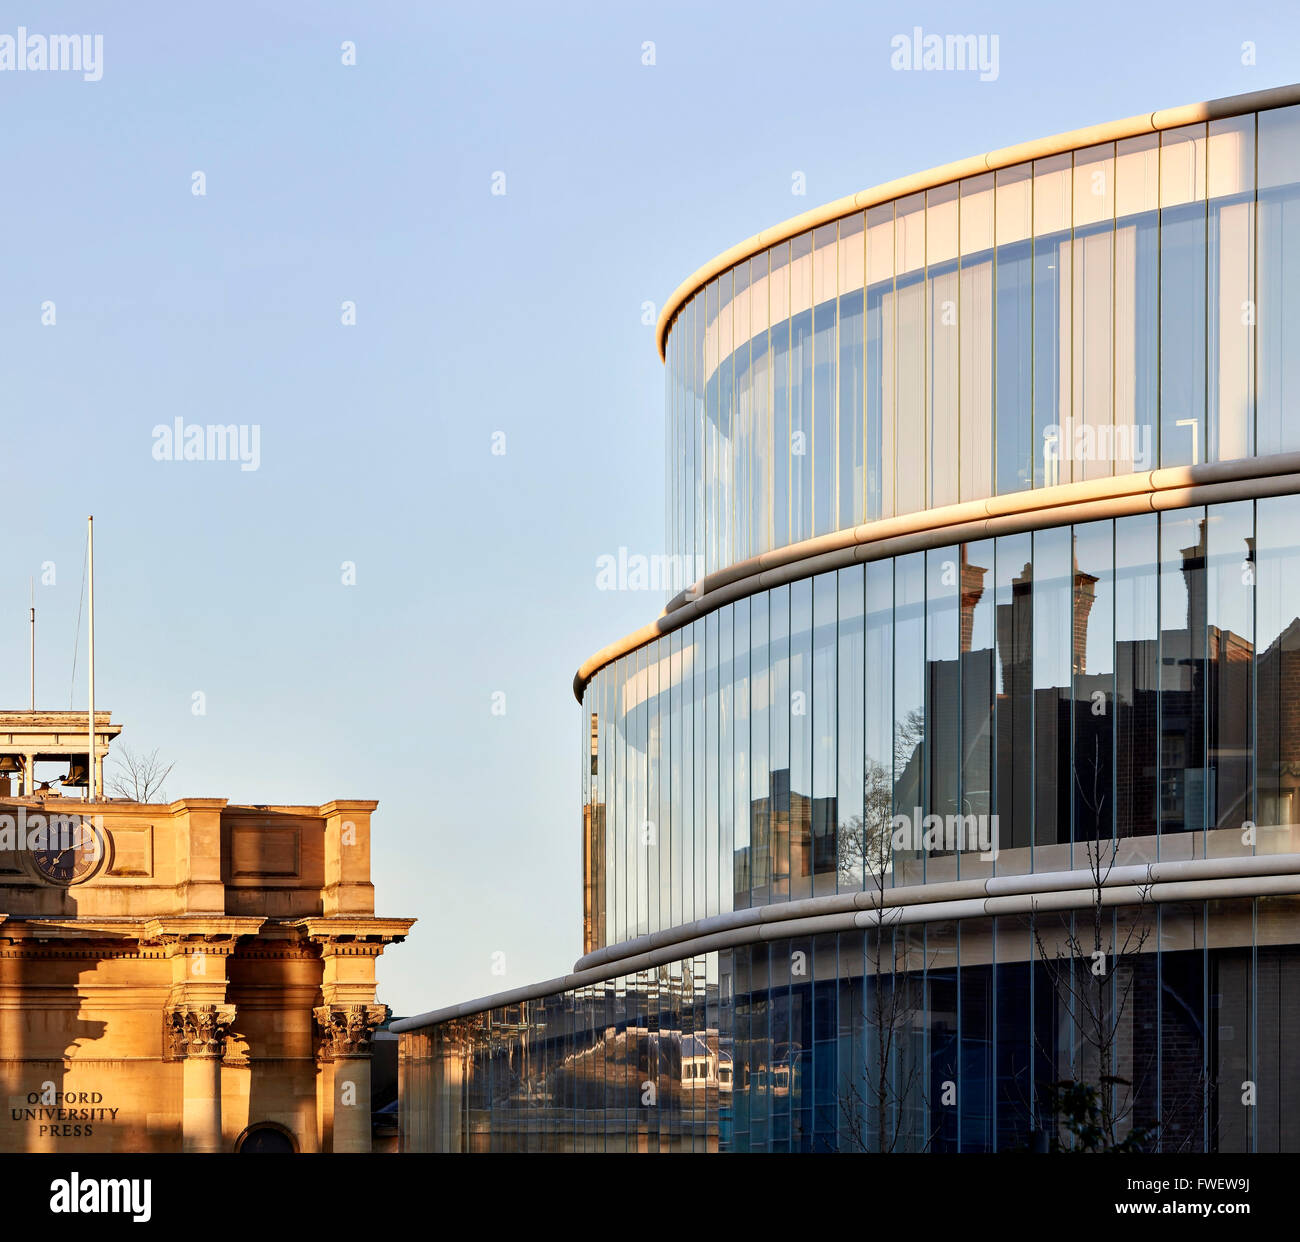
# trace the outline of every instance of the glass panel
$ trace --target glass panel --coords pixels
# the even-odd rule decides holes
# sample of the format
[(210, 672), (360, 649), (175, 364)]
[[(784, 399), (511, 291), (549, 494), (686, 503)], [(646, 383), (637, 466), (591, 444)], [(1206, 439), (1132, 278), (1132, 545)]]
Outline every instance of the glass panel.
[(717, 567), (726, 566), (736, 560), (733, 543), (735, 488), (733, 469), (735, 432), (734, 415), (734, 365), (732, 357), (733, 307), (731, 297), (733, 282), (732, 272), (728, 271), (720, 277), (719, 286), (717, 401), (712, 457), (716, 494), (714, 509), (717, 526)]
[(772, 282), (768, 274), (768, 254), (762, 254), (751, 261), (752, 284), (750, 305), (752, 320), (750, 371), (751, 406), (753, 427), (749, 464), (751, 493), (750, 500), (750, 555), (756, 555), (773, 547), (771, 523), (771, 492), (775, 452), (772, 438), (771, 377), (771, 362), (768, 343), (769, 293)]
[(1209, 1131), (1213, 1151), (1246, 1152), (1253, 1150), (1254, 1119), (1259, 1107), (1243, 1101), (1243, 1083), (1257, 1080), (1253, 1069), (1252, 1042), (1254, 1010), (1253, 925), (1251, 900), (1221, 900), (1207, 902), (1206, 938), (1209, 949), (1208, 969), (1210, 1066), (1211, 1078)]
[(792, 704), (790, 586), (782, 586), (769, 593), (770, 607), (769, 615), (771, 658), (772, 695), (769, 762), (771, 773), (771, 784), (769, 797), (771, 874), (769, 901), (787, 900), (790, 892), (791, 855), (792, 773), (791, 714)]
[(1295, 947), (1295, 926), (1300, 913), (1300, 904), (1295, 896), (1265, 896), (1256, 899), (1256, 982), (1258, 1011), (1254, 1075), (1251, 1080), (1261, 1083), (1264, 1105), (1256, 1109), (1257, 1150), (1261, 1152), (1293, 1151), (1300, 1147), (1300, 1076), (1296, 1072), (1290, 1050), (1290, 1037), (1295, 1029), (1292, 1006), (1300, 980), (1300, 956)]
[(992, 173), (962, 181), (960, 191), (961, 265), (959, 323), (960, 355), (960, 500), (965, 501), (986, 498), (993, 494), (994, 432), (993, 417), (994, 321), (994, 264), (993, 257), (994, 177)]
[(1300, 337), (1300, 106), (1261, 112), (1258, 118), (1258, 337), (1258, 453), (1269, 454), (1300, 449), (1300, 422), (1293, 416), (1300, 387), (1300, 351), (1295, 346)]
[(1159, 753), (1160, 757), (1160, 859), (1203, 857), (1204, 841), (1196, 835), (1204, 830), (1207, 778), (1204, 753), (1205, 570), (1206, 542), (1204, 508), (1170, 511), (1161, 515), (1161, 620)]
[(1207, 528), (1206, 604), (1207, 624), (1205, 657), (1207, 780), (1207, 856), (1250, 854), (1254, 848), (1243, 840), (1243, 824), (1254, 820), (1253, 803), (1251, 717), (1255, 591), (1254, 504), (1249, 501), (1209, 506)]
[(992, 800), (995, 726), (995, 606), (994, 541), (986, 540), (961, 546), (960, 589), (961, 815), (974, 816), (984, 849), (964, 852), (958, 861), (962, 879), (991, 875), (995, 859), (981, 857), (999, 844)]
[(721, 479), (719, 469), (720, 458), (719, 447), (720, 441), (719, 380), (717, 355), (719, 340), (717, 316), (719, 281), (713, 281), (704, 292), (703, 368), (701, 385), (704, 403), (703, 442), (704, 505), (706, 573), (721, 567), (720, 522)]
[(1072, 156), (1065, 154), (1034, 162), (1033, 355), (1033, 399), (1036, 452), (1034, 471), (1035, 487), (1071, 481), (1071, 462), (1061, 459), (1055, 447), (1070, 416), (1071, 387), (1072, 207)]
[(1088, 479), (1109, 476), (1115, 469), (1116, 450), (1112, 410), (1113, 381), (1112, 366), (1113, 331), (1114, 147), (1110, 144), (1076, 153), (1074, 166), (1073, 323), (1073, 417), (1067, 433), (1062, 438), (1061, 450), (1070, 458), (1075, 479)]
[(734, 788), (737, 771), (735, 720), (737, 690), (734, 657), (734, 608), (724, 608), (718, 612), (719, 726), (718, 775), (718, 832), (717, 849), (710, 862), (714, 877), (711, 891), (715, 907), (720, 914), (732, 910), (732, 866), (734, 831)]
[(928, 1045), (928, 1072), (925, 1084), (929, 1115), (926, 1131), (930, 1137), (928, 1150), (941, 1153), (957, 1151), (959, 1144), (958, 1109), (952, 1106), (960, 1103), (958, 1020), (959, 1005), (957, 924), (945, 921), (926, 924), (925, 930), (925, 1032)]
[[(693, 724), (691, 737), (693, 756), (692, 788), (693, 794), (691, 875), (693, 900), (692, 920), (708, 916), (706, 891), (708, 846), (710, 825), (716, 830), (716, 798), (713, 803), (713, 815), (709, 810), (709, 723), (707, 697), (708, 667), (707, 618), (691, 624), (693, 655), (693, 686), (691, 693)], [(716, 732), (714, 751), (716, 755)]]
[[(923, 796), (926, 855), (925, 878), (928, 883), (957, 879), (957, 842), (948, 843), (947, 830), (957, 824), (961, 763), (959, 629), (960, 625), (959, 548), (945, 547), (926, 552), (926, 686), (925, 719), (928, 725)], [(932, 831), (937, 831), (938, 841), (932, 845)]]
[(926, 585), (925, 554), (917, 552), (895, 559), (894, 681), (894, 718), (893, 739), (894, 761), (893, 815), (906, 817), (914, 836), (908, 848), (893, 850), (895, 886), (924, 882), (924, 855), (917, 840), (924, 797), (924, 757), (926, 694), (925, 645), (926, 637), (925, 589)]
[(1069, 869), (1071, 829), (1070, 765), (1071, 759), (1071, 675), (1073, 616), (1071, 581), (1072, 544), (1070, 527), (1062, 527), (1033, 533), (1034, 573), (1033, 607), (1034, 729), (1034, 870)]
[(803, 579), (790, 584), (789, 675), (789, 883), (788, 896), (792, 901), (812, 896), (814, 864), (812, 834), (813, 806), (813, 775), (812, 768), (814, 683), (812, 665), (813, 631), (812, 580)]
[(1156, 825), (1156, 773), (1158, 630), (1157, 516), (1149, 513), (1115, 520), (1116, 607), (1115, 618), (1116, 656), (1116, 796), (1117, 834), (1122, 840), (1118, 860), (1121, 865), (1154, 860)]
[(866, 394), (866, 456), (867, 478), (866, 521), (894, 514), (894, 455), (896, 339), (896, 318), (894, 300), (894, 205), (890, 203), (867, 210), (867, 274), (865, 342)]
[(812, 691), (810, 704), (812, 761), (811, 839), (813, 880), (812, 891), (817, 896), (836, 892), (836, 831), (838, 822), (837, 791), (838, 761), (836, 735), (838, 717), (837, 708), (837, 639), (838, 619), (837, 574), (827, 573), (812, 579)]
[(1024, 533), (997, 538), (995, 559), (996, 589), (997, 702), (996, 707), (997, 745), (995, 785), (1000, 847), (997, 869), (999, 874), (1023, 874), (1031, 870), (1033, 772), (1031, 747), (1025, 745), (1025, 739), (1032, 737), (1034, 700), (1033, 687), (1033, 568), (1031, 535)]
[(1159, 908), (1160, 970), (1160, 1079), (1161, 1123), (1159, 1130), (1159, 1151), (1198, 1152), (1205, 1151), (1205, 1130), (1208, 1111), (1206, 1059), (1205, 927), (1203, 903), (1163, 903)]
[(732, 473), (733, 483), (730, 516), (732, 522), (734, 557), (738, 562), (753, 555), (750, 539), (751, 492), (753, 484), (751, 469), (754, 430), (751, 404), (750, 339), (752, 333), (750, 275), (750, 263), (746, 260), (734, 270), (733, 323), (735, 346), (733, 357), (734, 371), (734, 429), (732, 439)]
[(1204, 460), (1205, 424), (1206, 234), (1205, 125), (1163, 132), (1161, 144), (1160, 373), (1160, 459), (1163, 466), (1194, 464)]
[(1033, 305), (1032, 254), (1032, 184), (1030, 166), (1024, 165), (996, 173), (996, 401), (996, 484), (999, 495), (1019, 491), (1033, 485), (1032, 367), (1025, 363), (1032, 355)]
[[(1158, 210), (1159, 160), (1158, 135), (1148, 135), (1116, 143), (1115, 179), (1116, 221), (1114, 248), (1114, 419), (1117, 429), (1116, 473), (1153, 468), (1157, 464), (1155, 438), (1158, 389), (1159, 214)], [(1125, 434), (1132, 452), (1123, 448)]]
[(855, 215), (839, 222), (838, 248), (839, 330), (838, 397), (839, 527), (846, 528), (864, 522), (865, 482), (865, 377), (864, 306), (865, 248), (864, 215)]
[(771, 866), (772, 784), (769, 762), (770, 749), (772, 686), (769, 641), (769, 594), (762, 593), (751, 598), (750, 650), (751, 654), (751, 699), (750, 820), (752, 905), (758, 905), (769, 899)]
[(613, 815), (614, 839), (611, 856), (614, 862), (613, 888), (614, 892), (613, 930), (615, 943), (628, 938), (627, 921), (627, 879), (628, 871), (626, 813), (626, 776), (627, 758), (625, 710), (625, 659), (614, 664), (612, 682), (612, 707), (611, 718), (614, 724), (611, 763), (609, 772)]
[(1257, 853), (1295, 852), (1300, 846), (1300, 835), (1294, 827), (1300, 818), (1300, 756), (1292, 708), (1300, 667), (1300, 496), (1288, 495), (1257, 501), (1257, 556), (1255, 672), (1257, 691), (1256, 742), (1258, 794)]
[(971, 920), (959, 924), (960, 984), (959, 1145), (962, 1152), (992, 1152), (993, 1148), (994, 1024), (993, 936), (992, 920)]
[(813, 465), (813, 524), (807, 533), (820, 535), (838, 528), (836, 439), (838, 423), (837, 401), (838, 395), (837, 365), (839, 349), (837, 335), (838, 305), (837, 280), (837, 226), (830, 223), (815, 231), (812, 269), (813, 287), (812, 416), (811, 452)]
[(720, 617), (716, 611), (709, 614), (703, 621), (706, 655), (706, 696), (704, 706), (705, 773), (704, 836), (703, 856), (701, 860), (703, 916), (708, 917), (718, 913), (720, 837), (720, 808), (721, 796), (719, 763), (722, 746), (720, 727), (724, 712), (719, 683)]
[(863, 887), (878, 891), (892, 884), (890, 842), (895, 764), (893, 705), (894, 597), (894, 561), (881, 559), (865, 566), (866, 590), (865, 647), (864, 669), (865, 697), (863, 788)]
[(670, 722), (669, 729), (670, 751), (670, 815), (668, 828), (670, 889), (669, 898), (670, 919), (675, 927), (684, 921), (683, 861), (686, 841), (685, 822), (690, 799), (685, 786), (686, 774), (684, 752), (685, 715), (683, 709), (683, 631), (675, 631), (668, 636), (670, 644)]
[(1209, 201), (1208, 214), (1208, 248), (1207, 461), (1231, 460), (1250, 456), (1254, 450), (1255, 243), (1255, 115), (1210, 122), (1208, 133), (1207, 168)]
[(927, 192), (927, 316), (929, 347), (928, 394), (930, 506), (954, 504), (959, 500), (958, 455), (953, 446), (959, 446), (959, 382), (960, 336), (958, 328), (959, 285), (958, 264), (958, 209), (956, 184)]
[(790, 392), (790, 521), (789, 542), (797, 542), (812, 536), (813, 466), (813, 393), (812, 236), (804, 233), (790, 241), (790, 353), (789, 370)]
[(751, 661), (750, 600), (739, 600), (734, 606), (734, 665), (733, 676), (735, 712), (733, 802), (732, 828), (733, 834), (732, 854), (733, 862), (732, 906), (738, 910), (750, 906), (751, 868), (751, 754), (750, 745)]
[(864, 761), (870, 763), (864, 736), (865, 708), (864, 690), (866, 677), (864, 614), (865, 566), (859, 565), (840, 570), (838, 575), (837, 756), (837, 862), (838, 889), (855, 892), (863, 887), (863, 837), (865, 798), (870, 788), (869, 773), (864, 774)]
[[(1114, 583), (1114, 528), (1111, 522), (1095, 522), (1074, 527), (1072, 634), (1074, 754), (1073, 799), (1074, 829), (1074, 867), (1105, 872), (1114, 863), (1114, 748), (1115, 744)], [(1089, 851), (1088, 842), (1103, 841), (1102, 848)]]
[[(791, 542), (790, 505), (790, 475), (793, 450), (796, 442), (790, 401), (791, 383), (790, 290), (789, 243), (784, 243), (771, 251), (770, 304), (771, 325), (770, 332), (772, 407), (772, 462), (773, 484), (772, 513), (772, 547), (783, 547)], [(792, 414), (797, 424), (797, 409)]]
[(659, 727), (659, 780), (657, 832), (658, 877), (656, 926), (661, 929), (672, 926), (673, 853), (672, 848), (672, 783), (673, 779), (671, 694), (672, 676), (671, 643), (668, 635), (656, 643), (659, 681), (657, 703)]
[(924, 195), (914, 195), (898, 202), (895, 244), (897, 268), (896, 292), (897, 316), (895, 493), (895, 513), (908, 513), (925, 509), (927, 495), (926, 392), (925, 220)]

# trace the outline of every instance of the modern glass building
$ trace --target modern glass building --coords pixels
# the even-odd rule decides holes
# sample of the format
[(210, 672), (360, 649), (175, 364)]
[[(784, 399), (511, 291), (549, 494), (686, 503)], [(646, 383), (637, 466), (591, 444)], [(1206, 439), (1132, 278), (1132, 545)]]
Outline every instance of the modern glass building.
[(1300, 86), (1155, 113), (992, 153), (843, 199), (734, 246), (682, 284), (663, 311), (657, 337), (666, 366), (668, 546), (693, 583), (643, 629), (604, 649), (580, 668), (584, 955), (564, 977), (402, 1021), (402, 1141), (405, 1150), (996, 1151), (1078, 1145), (1084, 1113), (1099, 1122), (1103, 1145), (1167, 1151), (1300, 1151), (1300, 1067), (1287, 1051), (1300, 1005)]

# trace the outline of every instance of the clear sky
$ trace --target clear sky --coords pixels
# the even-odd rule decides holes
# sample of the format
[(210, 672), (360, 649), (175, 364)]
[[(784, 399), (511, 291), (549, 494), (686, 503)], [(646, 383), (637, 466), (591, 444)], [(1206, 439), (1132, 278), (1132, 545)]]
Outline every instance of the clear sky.
[[(0, 5), (0, 37), (18, 32), (102, 34), (102, 75), (0, 71), (4, 130), (0, 304), (4, 574), (0, 578), (0, 705), (27, 705), (27, 579), (37, 576), (39, 707), (85, 704), (85, 646), (71, 675), (87, 512), (96, 514), (97, 701), (126, 726), (123, 741), (176, 762), (166, 793), (265, 803), (375, 797), (373, 872), (380, 914), (419, 916), (410, 939), (380, 961), (381, 997), (402, 1015), (565, 973), (580, 952), (580, 714), (569, 684), (584, 657), (658, 614), (663, 595), (595, 589), (601, 554), (664, 552), (662, 370), (643, 312), (716, 252), (798, 212), (897, 176), (1068, 128), (1300, 80), (1300, 8), (1275, 3), (1093, 4), (392, 4), (388, 3), (60, 4)], [(890, 70), (891, 37), (922, 32), (998, 35), (998, 76)], [(259, 464), (156, 460), (153, 428), (177, 421), (259, 427)]]

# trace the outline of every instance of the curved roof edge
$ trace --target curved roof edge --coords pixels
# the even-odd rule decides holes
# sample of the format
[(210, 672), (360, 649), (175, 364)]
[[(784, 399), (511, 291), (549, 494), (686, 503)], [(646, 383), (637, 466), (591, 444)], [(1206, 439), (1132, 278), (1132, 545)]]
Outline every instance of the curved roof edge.
[(679, 310), (692, 295), (720, 273), (771, 246), (839, 218), (900, 197), (993, 170), (1086, 147), (1201, 122), (1300, 103), (1300, 84), (1294, 84), (1133, 116), (1003, 148), (909, 175), (831, 202), (791, 218), (733, 246), (700, 267), (676, 288), (662, 309), (656, 325), (656, 343), (661, 361), (666, 359), (666, 337)]

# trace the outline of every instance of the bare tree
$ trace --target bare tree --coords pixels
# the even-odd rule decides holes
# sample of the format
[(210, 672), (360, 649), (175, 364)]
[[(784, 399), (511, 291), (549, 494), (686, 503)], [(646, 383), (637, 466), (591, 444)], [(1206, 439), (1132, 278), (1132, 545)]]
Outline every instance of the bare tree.
[[(1156, 1069), (1153, 1051), (1142, 1065), (1124, 1063), (1123, 1033), (1141, 983), (1140, 956), (1151, 933), (1153, 875), (1149, 864), (1141, 882), (1132, 886), (1135, 899), (1121, 924), (1105, 896), (1119, 851), (1120, 840), (1111, 833), (1107, 808), (1109, 788), (1097, 738), (1090, 763), (1077, 763), (1074, 776), (1076, 845), (1082, 836), (1089, 875), (1090, 902), (1086, 909), (1062, 913), (1062, 931), (1049, 951), (1043, 937), (1037, 903), (1028, 918), (1035, 949), (1060, 1008), (1066, 1014), (1079, 1041), (1071, 1076), (1047, 1087), (1049, 1110), (1069, 1134), (1065, 1145), (1057, 1132), (1049, 1136), (1050, 1148), (1097, 1151), (1142, 1150), (1156, 1131), (1136, 1123), (1134, 1114), (1148, 1077)], [(1056, 1064), (1055, 1050), (1045, 1046), (1036, 1028), (1035, 1045), (1048, 1064)]]
[(122, 745), (114, 750), (113, 757), (116, 767), (108, 782), (109, 794), (114, 797), (141, 803), (165, 799), (164, 784), (175, 763), (162, 764), (157, 748), (147, 754), (134, 752), (128, 746)]
[[(929, 1148), (933, 1135), (926, 1132), (928, 1113), (924, 1061), (917, 1044), (917, 1016), (922, 1010), (924, 960), (917, 961), (901, 923), (902, 909), (884, 904), (894, 866), (893, 821), (893, 784), (884, 766), (869, 758), (864, 771), (864, 815), (850, 819), (841, 829), (841, 875), (846, 882), (874, 893), (875, 915), (866, 933), (866, 982), (871, 986), (866, 1016), (869, 1026), (861, 1086), (855, 1070), (839, 1097), (845, 1143), (850, 1150), (884, 1152), (906, 1150), (916, 1138), (922, 1150)], [(914, 1123), (917, 1114), (924, 1119), (918, 1130)]]

